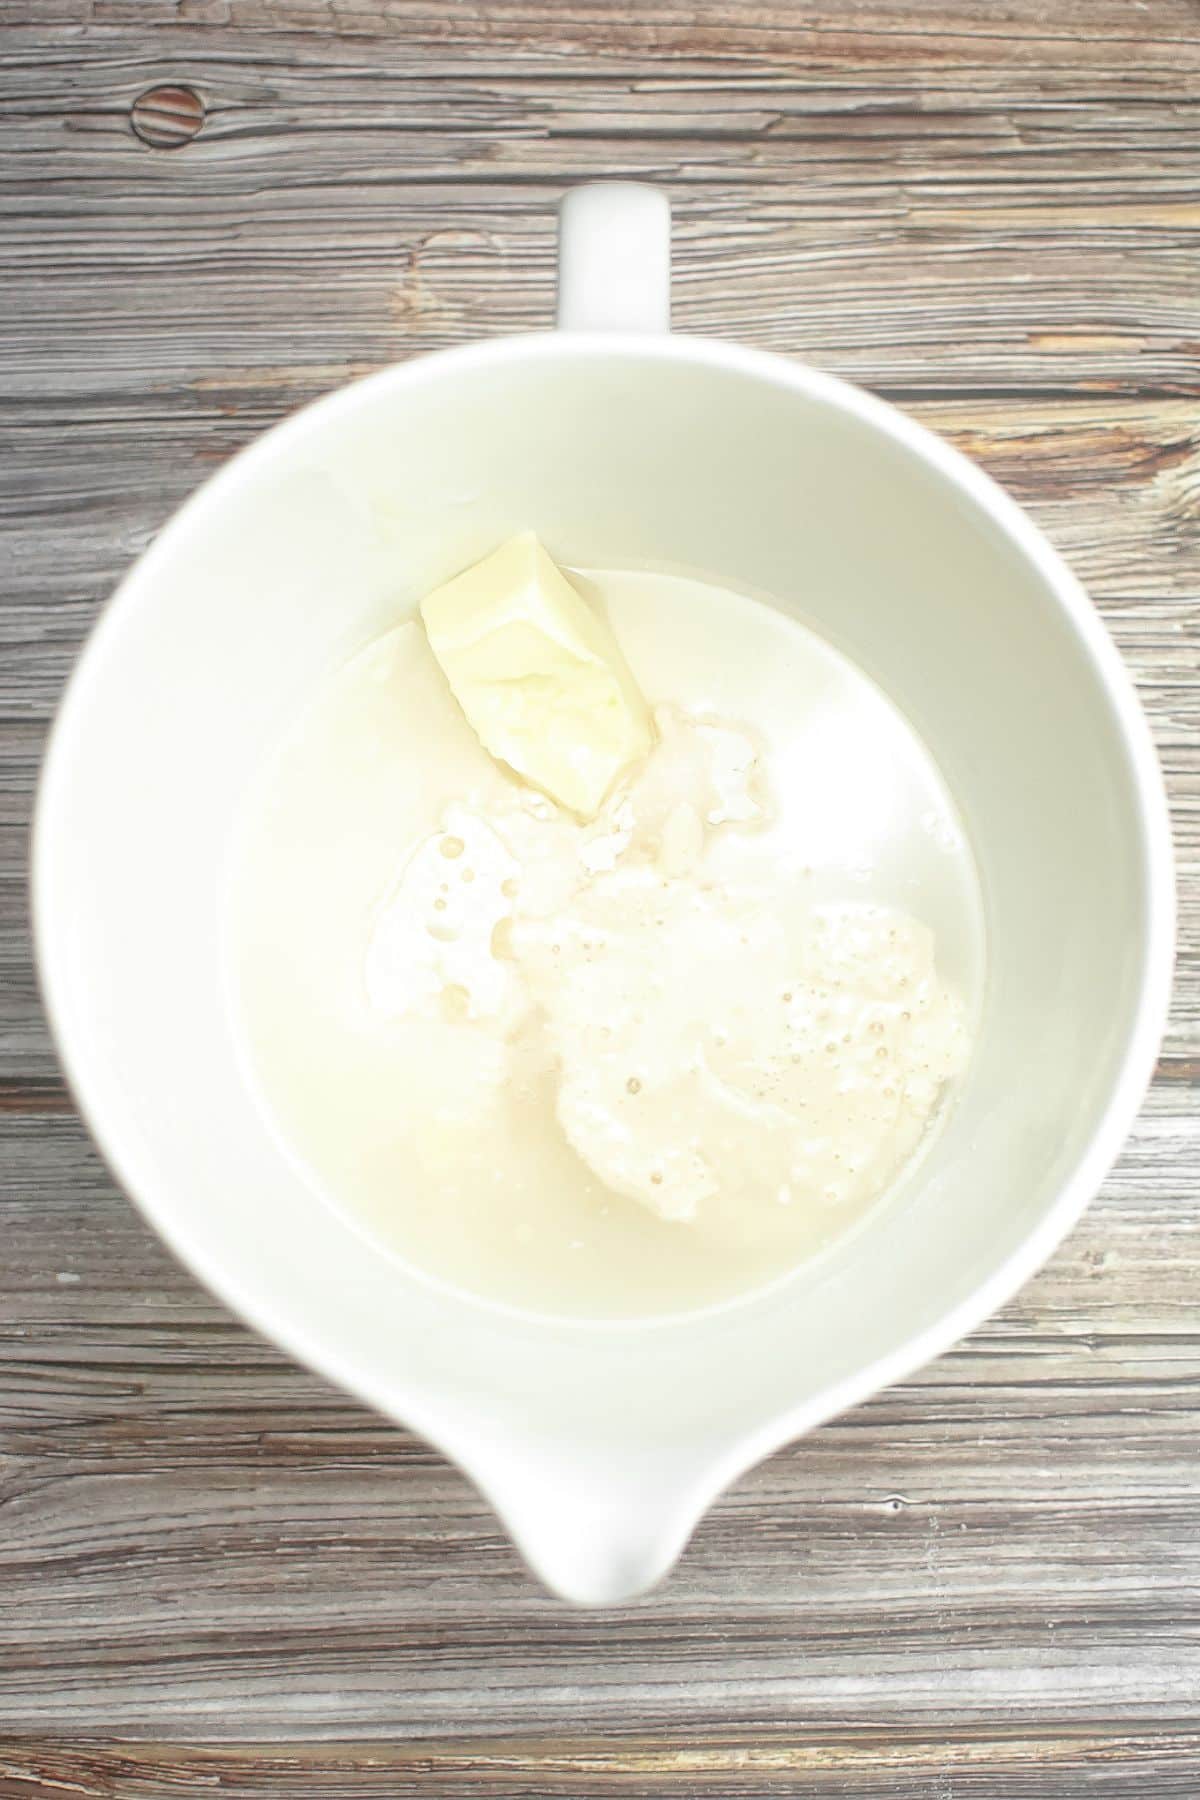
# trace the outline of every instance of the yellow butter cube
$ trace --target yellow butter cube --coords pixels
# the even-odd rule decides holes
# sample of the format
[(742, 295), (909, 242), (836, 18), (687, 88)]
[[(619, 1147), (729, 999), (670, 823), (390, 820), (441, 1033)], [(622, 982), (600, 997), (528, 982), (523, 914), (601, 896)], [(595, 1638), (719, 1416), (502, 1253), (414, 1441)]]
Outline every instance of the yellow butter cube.
[(560, 570), (531, 531), (512, 538), (479, 563), (428, 595), (420, 608), (431, 647), (464, 714), (488, 752), (583, 819), (595, 816), (620, 771), (649, 750), (654, 737), (648, 709), (609, 627)]

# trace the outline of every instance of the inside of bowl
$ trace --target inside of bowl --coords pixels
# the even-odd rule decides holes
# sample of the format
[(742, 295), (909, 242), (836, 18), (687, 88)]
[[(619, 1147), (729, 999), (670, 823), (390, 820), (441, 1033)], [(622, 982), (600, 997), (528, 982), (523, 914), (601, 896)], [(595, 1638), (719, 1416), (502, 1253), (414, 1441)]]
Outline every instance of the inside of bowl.
[[(47, 774), (38, 843), (39, 936), (48, 992), (73, 1081), (116, 1169), (177, 1249), (235, 1305), (291, 1348), (458, 1454), (513, 1517), (532, 1458), (571, 1468), (578, 1505), (611, 1478), (610, 1513), (648, 1485), (696, 1499), (724, 1457), (824, 1415), (976, 1293), (1046, 1220), (1087, 1152), (1121, 1071), (1144, 979), (1149, 898), (1136, 776), (1090, 641), (1052, 593), (1044, 565), (965, 487), (823, 386), (789, 385), (752, 360), (558, 338), (427, 360), (346, 391), (289, 423), (224, 472), (163, 533), (106, 618), (69, 696)], [(222, 893), (228, 844), (248, 778), (301, 696), (324, 669), (410, 608), (429, 587), (529, 525), (564, 562), (681, 568), (773, 597), (859, 662), (909, 717), (939, 763), (973, 839), (987, 910), (990, 979), (972, 1066), (951, 1121), (900, 1202), (773, 1293), (708, 1317), (598, 1328), (513, 1317), (398, 1270), (311, 1190), (249, 1095), (222, 986)], [(664, 1524), (655, 1540), (660, 1561), (679, 1532)]]

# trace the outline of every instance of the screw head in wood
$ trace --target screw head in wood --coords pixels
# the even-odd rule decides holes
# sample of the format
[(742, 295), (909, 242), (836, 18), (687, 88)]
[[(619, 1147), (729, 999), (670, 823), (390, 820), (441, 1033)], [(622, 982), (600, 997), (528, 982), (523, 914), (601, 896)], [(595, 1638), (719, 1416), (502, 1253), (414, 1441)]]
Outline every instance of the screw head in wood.
[(161, 149), (178, 149), (191, 141), (201, 129), (205, 116), (204, 103), (195, 91), (186, 86), (160, 85), (146, 91), (135, 100), (131, 109), (131, 125), (135, 134), (150, 147)]

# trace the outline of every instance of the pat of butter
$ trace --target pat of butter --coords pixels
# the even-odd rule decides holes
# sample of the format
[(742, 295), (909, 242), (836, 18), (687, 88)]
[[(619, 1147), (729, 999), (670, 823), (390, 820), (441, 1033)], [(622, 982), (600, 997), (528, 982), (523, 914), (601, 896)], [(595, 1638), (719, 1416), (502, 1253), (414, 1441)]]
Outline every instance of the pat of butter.
[(608, 626), (569, 582), (532, 532), (524, 532), (428, 596), (420, 607), (430, 644), (469, 723), (489, 753), (583, 819), (595, 816), (619, 772), (650, 749), (654, 737), (647, 706)]

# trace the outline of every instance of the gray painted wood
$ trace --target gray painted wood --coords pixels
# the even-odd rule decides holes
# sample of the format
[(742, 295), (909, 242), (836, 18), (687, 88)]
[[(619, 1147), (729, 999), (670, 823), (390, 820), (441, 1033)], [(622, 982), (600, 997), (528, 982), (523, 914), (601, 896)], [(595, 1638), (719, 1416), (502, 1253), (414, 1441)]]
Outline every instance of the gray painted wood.
[[(1191, 0), (1040, 0), (765, 4), (651, 0), (624, 18), (600, 0), (445, 6), (425, 0), (6, 0), (0, 178), (4, 182), (0, 626), (0, 1206), (0, 1793), (435, 1795), (796, 1794), (952, 1799), (1200, 1792), (1200, 1302), (1196, 1247), (1200, 1061), (1200, 412), (1200, 8)], [(48, 717), (77, 646), (113, 581), (197, 480), (284, 412), (348, 376), (430, 348), (550, 320), (554, 198), (573, 179), (612, 172), (664, 180), (676, 202), (677, 323), (805, 357), (901, 401), (980, 459), (1026, 504), (1086, 579), (1135, 672), (1168, 770), (1180, 856), (1183, 932), (1177, 1000), (1158, 1080), (1128, 1150), (1084, 1224), (1019, 1299), (950, 1356), (756, 1470), (709, 1517), (669, 1587), (614, 1615), (573, 1615), (536, 1592), (468, 1486), (437, 1458), (261, 1344), (172, 1264), (113, 1188), (72, 1115), (37, 1006), (24, 914), (25, 845), (34, 775)], [(154, 150), (130, 130), (130, 105), (156, 84), (194, 87), (207, 116), (179, 149)]]

